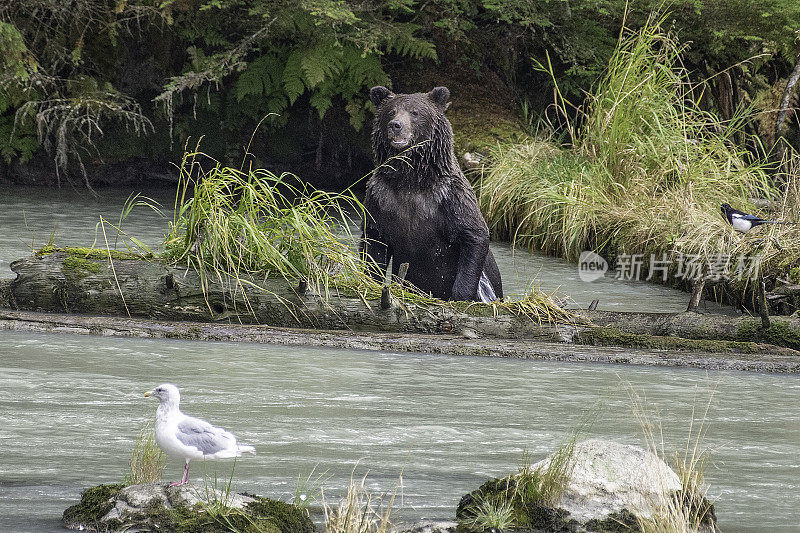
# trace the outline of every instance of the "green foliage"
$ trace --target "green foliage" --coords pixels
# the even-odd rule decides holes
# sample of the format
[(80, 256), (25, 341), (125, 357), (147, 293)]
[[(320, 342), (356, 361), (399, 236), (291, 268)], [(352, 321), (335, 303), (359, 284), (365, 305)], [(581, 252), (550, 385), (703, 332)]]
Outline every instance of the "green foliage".
[(310, 105), (321, 120), (336, 101), (342, 101), (354, 129), (360, 129), (364, 122), (367, 90), (376, 84), (391, 84), (379, 57), (388, 52), (411, 58), (436, 58), (432, 43), (414, 36), (421, 26), (393, 20), (390, 15), (399, 6), (386, 6), (385, 12), (379, 3), (358, 4), (339, 0), (318, 0), (302, 2), (270, 2), (251, 0), (237, 5), (226, 2), (214, 5), (251, 20), (268, 21), (254, 25), (259, 29), (236, 42), (229, 43), (228, 50), (193, 62), (189, 71), (173, 78), (156, 100), (167, 103), (167, 113), (172, 114), (172, 97), (188, 89), (196, 92), (202, 85), (223, 83), (229, 78), (234, 78), (233, 93), (237, 104), (244, 104), (241, 110), (247, 117), (256, 121), (271, 113), (270, 122), (274, 125), (283, 125), (286, 121), (284, 114), (303, 94), (308, 96)]
[[(481, 84), (483, 74), (497, 74), (515, 93), (529, 100), (536, 115), (546, 109), (550, 92), (542, 89), (550, 80), (530, 68), (534, 60), (543, 63), (549, 58), (563, 94), (579, 101), (599, 78), (613, 54), (623, 24), (635, 29), (644, 26), (651, 11), (663, 7), (663, 0), (604, 0), (531, 2), (523, 0), (200, 0), (77, 0), (70, 2), (15, 0), (0, 12), (0, 154), (5, 161), (28, 160), (39, 147), (50, 148), (61, 170), (80, 169), (87, 154), (97, 161), (105, 155), (97, 139), (113, 130), (114, 140), (155, 131), (160, 135), (145, 157), (166, 157), (174, 150), (167, 137), (181, 147), (188, 136), (213, 133), (221, 157), (238, 150), (264, 117), (266, 126), (277, 129), (308, 118), (298, 155), (316, 141), (317, 131), (342, 115), (355, 130), (363, 130), (370, 105), (365, 93), (373, 84), (391, 85), (389, 72), (425, 76), (401, 80), (404, 86), (418, 87), (418, 83), (465, 68)], [(799, 54), (800, 4), (792, 0), (749, 1), (675, 0), (668, 4), (672, 15), (664, 22), (690, 45), (683, 56), (695, 79), (710, 77), (713, 90), (703, 93), (701, 107), (735, 109), (756, 100), (773, 109), (770, 98)], [(722, 81), (732, 76), (735, 98)], [(91, 120), (77, 120), (87, 112)]]

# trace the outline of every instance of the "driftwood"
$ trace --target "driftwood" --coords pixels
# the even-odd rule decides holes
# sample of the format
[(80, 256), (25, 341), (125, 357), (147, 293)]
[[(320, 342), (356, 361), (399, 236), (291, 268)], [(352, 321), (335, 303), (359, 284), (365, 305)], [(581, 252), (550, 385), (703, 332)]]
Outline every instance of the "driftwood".
[(483, 304), (464, 306), (423, 306), (393, 301), (381, 303), (380, 297), (368, 300), (353, 294), (331, 294), (327, 299), (313, 293), (306, 283), (272, 279), (238, 282), (231, 280), (208, 280), (208, 287), (204, 294), (200, 278), (194, 270), (157, 261), (118, 257), (110, 259), (101, 251), (57, 251), (15, 261), (11, 266), (17, 278), (0, 283), (0, 307), (17, 310), (143, 318), (171, 321), (216, 322), (231, 324), (260, 324), (276, 327), (369, 332), (476, 336), (486, 345), (488, 339), (520, 339), (711, 352), (786, 353), (776, 345), (800, 350), (800, 319), (786, 317), (774, 318), (770, 328), (764, 329), (759, 318), (742, 316), (736, 317), (692, 313), (630, 313), (577, 310), (573, 320), (562, 324), (538, 323), (530, 318), (501, 310), (495, 314), (490, 306)]

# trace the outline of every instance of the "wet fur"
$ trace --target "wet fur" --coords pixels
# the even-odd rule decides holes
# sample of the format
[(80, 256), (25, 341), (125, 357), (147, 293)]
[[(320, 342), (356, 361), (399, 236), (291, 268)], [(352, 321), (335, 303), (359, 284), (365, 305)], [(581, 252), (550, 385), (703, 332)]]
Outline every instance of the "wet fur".
[[(365, 205), (369, 214), (365, 222), (361, 250), (374, 260), (373, 275), (380, 280), (391, 257), (394, 275), (402, 262), (410, 263), (406, 279), (422, 290), (442, 299), (475, 300), (482, 271), (486, 273), (498, 298), (502, 298), (502, 284), (497, 266), (489, 248), (489, 231), (480, 213), (474, 191), (458, 165), (453, 150), (453, 135), (451, 125), (443, 114), (448, 106), (449, 92), (446, 88), (437, 88), (429, 93), (394, 95), (385, 88), (376, 86), (371, 92), (371, 98), (377, 107), (372, 136), (373, 148), (377, 167), (368, 181)], [(409, 147), (403, 149), (392, 145), (392, 129), (389, 123), (394, 120), (403, 124), (399, 138), (410, 137)]]

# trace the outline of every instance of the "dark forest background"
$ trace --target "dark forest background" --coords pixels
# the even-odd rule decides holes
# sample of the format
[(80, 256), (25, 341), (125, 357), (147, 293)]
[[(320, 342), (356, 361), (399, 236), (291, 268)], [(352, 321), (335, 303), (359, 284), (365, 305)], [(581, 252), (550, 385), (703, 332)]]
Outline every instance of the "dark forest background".
[(454, 102), (450, 112), (460, 151), (485, 149), (489, 145), (533, 133), (541, 117), (558, 129), (561, 118), (552, 111), (554, 78), (536, 66), (550, 63), (561, 92), (578, 107), (605, 69), (623, 28), (637, 29), (653, 11), (668, 13), (666, 26), (687, 46), (682, 56), (702, 107), (729, 121), (748, 111), (749, 116), (741, 141), (759, 157), (780, 158), (780, 140), (799, 147), (796, 80), (800, 73), (800, 4), (795, 0), (676, 0), (672, 2), (608, 0), (189, 0), (0, 0), (0, 182), (91, 185), (174, 178), (170, 164), (202, 137), (201, 149), (225, 164), (240, 165), (247, 146), (254, 166), (295, 172), (320, 187), (344, 188), (371, 168), (369, 87), (386, 84), (398, 92), (426, 91), (439, 84), (450, 87)]

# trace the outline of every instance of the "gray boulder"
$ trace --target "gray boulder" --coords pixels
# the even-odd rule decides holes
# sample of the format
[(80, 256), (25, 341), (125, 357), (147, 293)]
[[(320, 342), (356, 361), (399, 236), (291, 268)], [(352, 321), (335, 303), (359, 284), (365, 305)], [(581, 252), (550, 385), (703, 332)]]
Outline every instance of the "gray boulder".
[[(512, 527), (519, 531), (572, 532), (639, 531), (641, 520), (653, 519), (657, 522), (663, 518), (655, 512), (667, 508), (684, 517), (700, 531), (714, 532), (716, 519), (713, 505), (701, 495), (685, 494), (678, 476), (660, 457), (639, 447), (598, 439), (591, 439), (575, 444), (570, 455), (566, 447), (530, 467), (530, 474), (524, 476), (517, 474), (489, 480), (472, 492), (463, 496), (457, 508), (456, 517), (468, 529), (481, 530), (487, 523), (484, 508), (506, 509), (503, 527)], [(551, 490), (558, 485), (544, 480), (566, 478), (563, 492), (556, 502), (549, 504)], [(569, 457), (566, 468), (560, 467), (557, 472), (547, 472), (551, 461), (558, 457), (557, 465), (565, 465), (565, 453)]]
[(199, 487), (189, 484), (171, 487), (162, 483), (149, 483), (124, 487), (111, 501), (115, 504), (101, 519), (101, 523), (107, 523), (113, 520), (125, 520), (132, 516), (144, 514), (147, 510), (159, 507), (168, 510), (180, 507), (192, 508), (196, 505), (218, 502), (222, 503), (229, 508), (242, 509), (248, 504), (257, 500), (248, 496), (233, 493), (227, 494), (218, 489)]
[[(639, 447), (601, 439), (590, 439), (576, 444), (572, 458), (572, 474), (558, 506), (569, 512), (571, 518), (583, 523), (593, 519), (604, 520), (612, 514), (618, 514), (625, 510), (643, 518), (650, 518), (655, 508), (666, 503), (671, 494), (682, 489), (678, 476), (660, 457)], [(534, 465), (532, 469), (548, 467), (550, 457)]]

